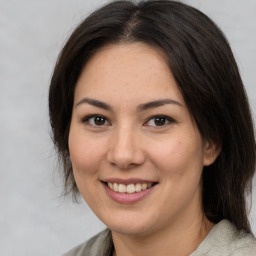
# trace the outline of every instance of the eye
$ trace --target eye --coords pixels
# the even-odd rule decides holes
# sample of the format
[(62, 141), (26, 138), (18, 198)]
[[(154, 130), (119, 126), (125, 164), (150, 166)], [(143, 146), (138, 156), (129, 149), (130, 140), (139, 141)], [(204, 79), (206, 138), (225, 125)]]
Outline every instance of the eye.
[(85, 117), (82, 121), (83, 123), (87, 123), (92, 126), (100, 127), (101, 126), (105, 126), (110, 124), (104, 116), (98, 115), (92, 115)]
[(166, 116), (158, 115), (160, 116), (155, 116), (150, 118), (145, 124), (145, 126), (159, 127), (163, 127), (175, 122), (175, 120), (170, 117)]

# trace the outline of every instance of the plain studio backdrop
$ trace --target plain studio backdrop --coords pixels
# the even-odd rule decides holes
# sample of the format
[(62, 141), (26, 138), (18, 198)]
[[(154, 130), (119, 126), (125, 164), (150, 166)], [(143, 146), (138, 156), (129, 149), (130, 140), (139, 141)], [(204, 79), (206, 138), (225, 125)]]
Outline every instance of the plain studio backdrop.
[[(69, 200), (65, 200), (59, 196), (62, 190), (61, 183), (56, 170), (56, 158), (50, 138), (47, 100), (50, 77), (58, 54), (65, 41), (77, 24), (89, 13), (96, 8), (107, 2), (102, 0), (23, 0), (0, 0), (0, 126), (0, 254), (4, 256), (41, 256), (60, 255), (104, 228), (84, 202), (75, 205)], [(253, 113), (256, 114), (256, 89), (255, 82), (256, 60), (256, 0), (193, 0), (187, 1), (182, 1), (188, 3), (203, 11), (217, 23), (229, 39), (238, 63), (244, 83), (247, 89)], [(252, 200), (252, 208), (250, 218), (254, 233), (256, 233), (256, 192), (255, 185)]]

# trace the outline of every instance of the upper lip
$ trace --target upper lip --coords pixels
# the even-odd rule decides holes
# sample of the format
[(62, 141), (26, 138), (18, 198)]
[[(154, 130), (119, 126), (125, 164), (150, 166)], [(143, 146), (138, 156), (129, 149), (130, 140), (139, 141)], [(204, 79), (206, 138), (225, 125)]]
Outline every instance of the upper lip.
[(139, 184), (148, 183), (156, 183), (156, 181), (150, 180), (141, 179), (135, 178), (126, 179), (114, 178), (110, 178), (108, 179), (104, 179), (100, 181), (108, 183), (114, 183), (127, 185), (132, 184), (136, 184), (141, 183)]

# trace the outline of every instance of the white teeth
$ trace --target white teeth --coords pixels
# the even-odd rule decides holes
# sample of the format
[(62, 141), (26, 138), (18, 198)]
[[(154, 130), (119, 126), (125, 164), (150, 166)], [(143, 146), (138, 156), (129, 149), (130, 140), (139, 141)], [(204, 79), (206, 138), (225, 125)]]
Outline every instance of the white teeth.
[(149, 188), (152, 187), (153, 183), (142, 183), (130, 184), (126, 185), (122, 184), (112, 183), (108, 182), (107, 184), (110, 189), (116, 192), (123, 193), (127, 193), (131, 194), (136, 192), (140, 192)]
[(113, 189), (115, 192), (119, 192), (119, 185), (116, 183), (113, 184)]
[(135, 188), (134, 184), (129, 184), (127, 187), (127, 193), (134, 193), (135, 192)]
[(142, 187), (141, 184), (140, 185), (139, 183), (135, 185), (135, 188), (136, 192), (140, 192), (142, 188), (140, 187)]
[(143, 183), (142, 186), (142, 190), (146, 190), (147, 188), (147, 183)]
[(119, 192), (122, 193), (128, 192), (127, 189), (127, 187), (123, 184), (119, 184)]
[(108, 182), (108, 186), (113, 190), (113, 184)]

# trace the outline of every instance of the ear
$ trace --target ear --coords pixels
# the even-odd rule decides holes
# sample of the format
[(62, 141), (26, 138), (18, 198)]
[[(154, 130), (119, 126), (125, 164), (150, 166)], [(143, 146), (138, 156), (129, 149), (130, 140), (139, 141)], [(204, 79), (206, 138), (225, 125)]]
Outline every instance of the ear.
[(206, 141), (204, 145), (204, 163), (203, 161), (204, 166), (208, 166), (212, 164), (217, 158), (221, 151), (221, 145), (217, 145), (216, 143), (208, 141)]

